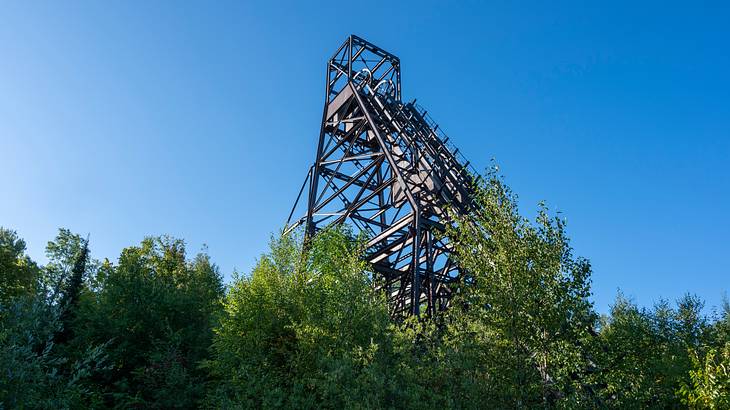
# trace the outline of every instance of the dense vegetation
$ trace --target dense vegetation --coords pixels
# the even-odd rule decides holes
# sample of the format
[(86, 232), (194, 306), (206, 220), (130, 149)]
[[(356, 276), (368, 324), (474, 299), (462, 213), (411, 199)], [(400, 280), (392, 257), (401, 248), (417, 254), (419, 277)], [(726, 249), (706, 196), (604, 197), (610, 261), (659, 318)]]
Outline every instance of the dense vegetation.
[(0, 229), (0, 408), (423, 408), (730, 408), (730, 305), (706, 316), (702, 301), (689, 295), (674, 303), (662, 302), (648, 310), (619, 295), (608, 315), (597, 315), (590, 301), (590, 262), (573, 255), (563, 222), (542, 209), (534, 222), (519, 215), (515, 198), (499, 177), (489, 173), (478, 188), (479, 213), (455, 219), (455, 227), (446, 233), (454, 240), (460, 264), (471, 273), (450, 310), (435, 317), (391, 322), (383, 297), (372, 290), (368, 267), (361, 260), (362, 240), (343, 227), (322, 232), (304, 247), (299, 236), (277, 237), (249, 275), (236, 276), (226, 289), (218, 269), (203, 252), (189, 259), (183, 241), (158, 236), (123, 250), (116, 263), (91, 259), (88, 240), (64, 229), (47, 246), (48, 263), (41, 267), (25, 254), (25, 243), (12, 230)]

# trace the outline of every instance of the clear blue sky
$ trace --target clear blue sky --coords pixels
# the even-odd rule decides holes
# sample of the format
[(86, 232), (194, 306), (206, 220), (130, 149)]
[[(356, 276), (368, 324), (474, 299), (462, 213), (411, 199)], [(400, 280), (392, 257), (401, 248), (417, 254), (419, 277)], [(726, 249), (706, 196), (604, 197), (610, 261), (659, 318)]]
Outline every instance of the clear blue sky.
[(592, 259), (595, 303), (604, 313), (620, 288), (643, 306), (692, 291), (716, 306), (730, 286), (730, 23), (728, 2), (678, 4), (639, 2), (561, 3), (473, 2), (456, 6), (446, 2), (352, 2), (349, 11), (342, 2), (303, 5), (274, 2), (17, 2), (0, 5), (0, 225), (15, 229), (27, 240), (31, 256), (43, 262), (43, 247), (60, 226), (91, 235), (93, 256), (115, 259), (122, 248), (139, 242), (146, 235), (165, 233), (184, 238), (193, 252), (205, 244), (227, 278), (235, 267), (246, 273), (285, 219), (315, 151), (323, 100), (325, 61), (348, 34), (355, 33), (401, 57), (404, 97), (417, 97), (472, 162), (482, 169), (494, 156), (529, 217), (542, 199), (565, 216), (576, 253)]

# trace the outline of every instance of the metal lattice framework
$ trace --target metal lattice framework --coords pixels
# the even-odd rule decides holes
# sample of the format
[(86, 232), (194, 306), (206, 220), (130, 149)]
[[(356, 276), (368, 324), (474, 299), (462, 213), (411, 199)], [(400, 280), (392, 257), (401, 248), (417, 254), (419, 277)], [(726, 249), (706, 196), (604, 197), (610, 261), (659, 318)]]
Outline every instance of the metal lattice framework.
[[(472, 174), (466, 170), (469, 165), (448, 142), (447, 138), (422, 108), (413, 102), (405, 103), (401, 101), (400, 61), (397, 57), (352, 34), (328, 61), (325, 105), (315, 162), (310, 169), (287, 222), (287, 233), (304, 224), (308, 237), (327, 225), (345, 223), (367, 234), (367, 261), (372, 265), (376, 287), (386, 292), (392, 314), (398, 316), (411, 314), (418, 315), (425, 309), (429, 315), (446, 308), (454, 288), (452, 284), (460, 279), (460, 269), (451, 258), (452, 245), (442, 233), (449, 220), (446, 210), (447, 205), (456, 212), (466, 212), (471, 208)], [(304, 216), (292, 222), (292, 218), (307, 187), (308, 195)]]

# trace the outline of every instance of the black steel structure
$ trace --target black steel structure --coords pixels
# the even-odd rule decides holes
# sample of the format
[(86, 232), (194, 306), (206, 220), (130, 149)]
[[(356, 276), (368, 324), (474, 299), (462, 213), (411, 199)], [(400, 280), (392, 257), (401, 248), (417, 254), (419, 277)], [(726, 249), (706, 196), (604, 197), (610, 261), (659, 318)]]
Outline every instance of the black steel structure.
[[(327, 68), (325, 101), (315, 162), (310, 169), (287, 222), (286, 233), (304, 224), (307, 236), (330, 224), (348, 223), (354, 228), (367, 233), (367, 260), (372, 266), (376, 286), (387, 294), (392, 316), (430, 314), (446, 308), (454, 290), (452, 284), (460, 279), (460, 270), (451, 258), (452, 246), (447, 238), (440, 234), (450, 222), (446, 210), (447, 205), (456, 212), (468, 212), (471, 206), (472, 173), (467, 170), (469, 164), (422, 108), (413, 102), (402, 102), (400, 63), (399, 58), (352, 34), (328, 61)], [(299, 219), (292, 221), (292, 217), (298, 208), (303, 192), (307, 192), (306, 208)]]

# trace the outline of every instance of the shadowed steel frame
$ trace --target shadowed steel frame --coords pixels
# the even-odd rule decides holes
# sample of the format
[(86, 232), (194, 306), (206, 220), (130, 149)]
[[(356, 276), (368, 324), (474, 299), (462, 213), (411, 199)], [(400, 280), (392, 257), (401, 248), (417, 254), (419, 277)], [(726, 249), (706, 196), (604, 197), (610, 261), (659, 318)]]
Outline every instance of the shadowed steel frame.
[[(352, 34), (337, 50), (327, 63), (325, 102), (315, 161), (309, 171), (287, 221), (286, 234), (304, 224), (307, 237), (332, 224), (348, 223), (356, 230), (365, 233), (368, 239), (366, 257), (372, 268), (375, 287), (386, 293), (391, 313), (394, 317), (421, 314), (424, 309), (429, 315), (446, 308), (455, 288), (453, 284), (460, 280), (461, 271), (452, 259), (452, 243), (443, 234), (445, 226), (450, 223), (448, 210), (459, 213), (468, 212), (472, 206), (472, 174), (468, 163), (423, 109), (414, 102), (403, 103), (401, 97), (400, 60), (396, 56)], [(307, 192), (306, 208), (301, 218), (291, 221), (304, 192)]]

